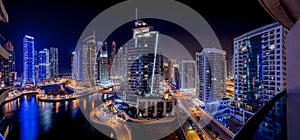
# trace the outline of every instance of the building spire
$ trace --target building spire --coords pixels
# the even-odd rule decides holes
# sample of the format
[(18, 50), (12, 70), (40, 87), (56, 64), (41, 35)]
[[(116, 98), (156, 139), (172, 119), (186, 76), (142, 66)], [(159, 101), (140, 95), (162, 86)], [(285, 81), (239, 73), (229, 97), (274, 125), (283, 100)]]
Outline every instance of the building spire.
[(137, 22), (138, 10), (136, 7), (135, 14), (135, 19)]

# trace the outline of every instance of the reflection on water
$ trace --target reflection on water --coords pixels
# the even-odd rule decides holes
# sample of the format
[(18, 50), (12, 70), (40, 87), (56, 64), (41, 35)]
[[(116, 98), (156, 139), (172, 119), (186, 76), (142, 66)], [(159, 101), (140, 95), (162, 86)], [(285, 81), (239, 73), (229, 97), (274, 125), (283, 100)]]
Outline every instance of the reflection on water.
[(36, 102), (35, 98), (29, 98), (25, 101), (23, 103), (22, 101), (19, 109), (20, 111), (20, 115), (19, 119), (21, 127), (21, 132), (20, 130), (21, 136), (21, 140), (29, 140), (35, 139), (37, 138), (38, 124), (37, 125), (38, 118), (37, 114), (38, 106), (36, 103)]
[[(2, 110), (1, 114), (2, 113), (8, 121), (10, 128), (7, 138), (8, 140), (13, 139), (31, 140), (38, 139), (60, 139), (64, 138), (69, 139), (77, 139), (81, 138), (90, 139), (110, 139), (107, 137), (92, 126), (82, 113), (79, 107), (79, 104), (84, 107), (85, 112), (89, 112), (94, 108), (100, 105), (101, 97), (99, 94), (95, 93), (79, 100), (66, 101), (54, 103), (50, 102), (42, 102), (37, 100), (35, 95), (27, 95), (13, 101), (7, 103), (1, 106)], [(113, 132), (108, 126), (105, 130)]]

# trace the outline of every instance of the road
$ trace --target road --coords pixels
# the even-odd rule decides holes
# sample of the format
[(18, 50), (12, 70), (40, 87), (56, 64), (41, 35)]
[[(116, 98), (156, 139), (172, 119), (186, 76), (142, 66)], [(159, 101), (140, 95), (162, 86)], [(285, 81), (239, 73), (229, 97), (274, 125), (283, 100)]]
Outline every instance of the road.
[(182, 99), (181, 98), (177, 98), (178, 100), (178, 107), (182, 109), (184, 112), (189, 113), (191, 117), (190, 117), (193, 122), (197, 127), (199, 131), (203, 134), (204, 134), (204, 139), (209, 140), (211, 140), (210, 134), (209, 136), (205, 130), (204, 130), (202, 125), (198, 123), (198, 121), (193, 117), (192, 116), (192, 115), (188, 107), (184, 104), (183, 103)]
[(94, 122), (98, 124), (103, 124), (111, 127), (115, 132), (118, 140), (130, 140), (132, 139), (130, 130), (129, 129), (124, 123), (118, 121), (113, 118), (111, 118), (105, 119), (105, 116), (102, 115), (106, 113), (101, 111), (101, 107), (104, 107), (104, 104), (103, 104), (99, 106), (98, 107), (91, 111), (90, 115), (90, 119)]
[(187, 130), (186, 132), (188, 140), (201, 140), (198, 135), (195, 131), (196, 130)]
[[(209, 123), (204, 124), (204, 125), (208, 124), (209, 125), (213, 128), (213, 131), (216, 131), (220, 134), (218, 138), (221, 138), (225, 140), (231, 140), (234, 135), (233, 133), (226, 128), (220, 123), (211, 116), (205, 112), (205, 111), (200, 108), (198, 109), (200, 109), (202, 113), (202, 117), (200, 118), (206, 118), (207, 121), (204, 121)], [(191, 106), (192, 103), (189, 101), (189, 97), (178, 97), (179, 100), (188, 111), (191, 115), (192, 116), (191, 118), (194, 123), (199, 124), (197, 120), (190, 110), (195, 106)], [(206, 134), (211, 136), (211, 134), (212, 133), (208, 132)], [(204, 127), (203, 125), (201, 126), (198, 127)], [(206, 132), (203, 128), (201, 129)], [(214, 137), (211, 138), (215, 139)]]

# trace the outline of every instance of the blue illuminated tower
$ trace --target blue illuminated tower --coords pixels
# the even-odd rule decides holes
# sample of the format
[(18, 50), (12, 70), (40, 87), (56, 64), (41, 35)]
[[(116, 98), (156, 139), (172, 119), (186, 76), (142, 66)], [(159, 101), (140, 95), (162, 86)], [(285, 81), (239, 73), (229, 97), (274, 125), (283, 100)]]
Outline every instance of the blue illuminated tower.
[(34, 43), (34, 37), (26, 35), (25, 35), (23, 39), (23, 76), (24, 76), (23, 80), (23, 84), (30, 83), (35, 84), (35, 61), (34, 54), (35, 50)]
[(39, 78), (41, 80), (45, 80), (49, 78), (50, 78), (50, 69), (49, 54), (49, 50), (46, 48), (41, 51), (39, 51), (38, 58)]

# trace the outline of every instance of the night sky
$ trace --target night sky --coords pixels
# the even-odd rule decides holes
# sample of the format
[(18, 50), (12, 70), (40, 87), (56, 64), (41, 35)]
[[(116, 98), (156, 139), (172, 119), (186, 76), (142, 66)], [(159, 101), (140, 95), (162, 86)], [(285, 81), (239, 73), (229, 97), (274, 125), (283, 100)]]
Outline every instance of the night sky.
[[(72, 1), (57, 1), (53, 0), (33, 1), (7, 0), (2, 0), (9, 16), (9, 23), (0, 23), (0, 32), (6, 39), (11, 40), (15, 47), (16, 57), (16, 67), (19, 77), (22, 71), (22, 41), (25, 34), (27, 34), (35, 37), (36, 50), (39, 51), (46, 47), (57, 47), (59, 50), (59, 69), (60, 73), (67, 73), (71, 71), (71, 53), (75, 50), (76, 44), (81, 34), (90, 21), (101, 12), (120, 1), (112, 0), (90, 1), (92, 0)], [(261, 6), (257, 0), (233, 0), (227, 1), (213, 0), (207, 1), (199, 5), (196, 4), (196, 0), (179, 0), (184, 4), (188, 5), (195, 10), (205, 18), (217, 35), (224, 50), (227, 51), (228, 57), (232, 57), (233, 51), (233, 38), (261, 26), (275, 22), (265, 11)], [(164, 25), (160, 25), (161, 22), (157, 22), (157, 20), (145, 19), (152, 26), (157, 30), (174, 38), (180, 38), (185, 37), (186, 42), (189, 42), (189, 35), (175, 25), (169, 27), (167, 21)], [(117, 42), (117, 45), (121, 45), (132, 37), (132, 24), (126, 24), (119, 28), (128, 29), (126, 30), (118, 30), (108, 37), (108, 42), (113, 40)], [(183, 43), (187, 47), (192, 47), (187, 43)], [(175, 28), (177, 32), (173, 32)]]

